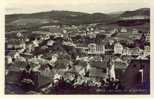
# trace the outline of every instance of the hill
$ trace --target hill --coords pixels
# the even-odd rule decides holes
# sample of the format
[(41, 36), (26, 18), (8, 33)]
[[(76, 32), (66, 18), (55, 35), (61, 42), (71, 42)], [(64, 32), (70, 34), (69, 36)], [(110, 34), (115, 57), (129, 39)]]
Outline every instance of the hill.
[(73, 25), (86, 24), (96, 23), (105, 24), (109, 24), (113, 23), (115, 24), (120, 23), (118, 22), (122, 20), (120, 19), (124, 17), (126, 18), (132, 16), (140, 15), (145, 16), (150, 16), (150, 9), (148, 8), (142, 8), (134, 11), (128, 11), (120, 13), (107, 14), (101, 13), (94, 13), (92, 14), (79, 12), (67, 11), (55, 11), (57, 10), (52, 11), (36, 13), (28, 14), (18, 14), (6, 15), (5, 18), (6, 31), (12, 30), (32, 28), (40, 27), (41, 26), (46, 25), (61, 24), (59, 25), (65, 24), (70, 25), (75, 24)]

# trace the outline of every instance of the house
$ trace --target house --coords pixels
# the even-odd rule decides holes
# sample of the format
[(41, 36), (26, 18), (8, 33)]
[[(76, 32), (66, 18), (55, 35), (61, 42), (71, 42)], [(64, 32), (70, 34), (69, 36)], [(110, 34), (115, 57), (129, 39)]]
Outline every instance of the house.
[(29, 42), (31, 40), (29, 38), (25, 38), (25, 42)]
[(109, 45), (113, 45), (114, 41), (115, 40), (110, 39), (109, 41)]
[(12, 61), (12, 57), (10, 56), (5, 56), (5, 59), (6, 65), (10, 64), (14, 61)]
[(132, 30), (133, 35), (134, 34), (138, 34), (138, 30), (134, 28)]
[(107, 66), (107, 72), (108, 78), (110, 78), (111, 80), (111, 78), (115, 80), (116, 79), (115, 72), (115, 65), (113, 60), (109, 60)]
[(55, 43), (54, 42), (53, 40), (49, 40), (47, 43), (47, 46), (51, 46)]
[(143, 54), (143, 50), (138, 47), (134, 47), (136, 48), (132, 48), (131, 51), (132, 52), (131, 55), (136, 56), (142, 55)]
[(12, 39), (6, 42), (6, 48), (9, 49), (18, 49), (25, 48), (25, 42), (24, 41), (20, 41), (15, 39)]
[(111, 46), (110, 42), (108, 45), (108, 42), (105, 46), (105, 54), (113, 54), (114, 52), (114, 45), (112, 44)]
[(11, 51), (6, 55), (9, 56), (15, 59), (19, 57), (20, 57), (20, 56), (19, 52), (15, 51)]
[(89, 51), (89, 53), (95, 53), (96, 49), (96, 44), (94, 43), (92, 43), (88, 45)]
[(128, 66), (123, 77), (122, 83), (126, 91), (127, 90), (134, 90), (135, 88), (136, 92), (143, 93), (148, 93), (149, 95), (150, 91), (150, 62), (149, 60), (145, 60), (137, 59), (139, 60), (134, 59), (132, 60), (131, 61)]
[(149, 31), (146, 35), (146, 41), (149, 42), (150, 42), (150, 33)]
[(124, 46), (122, 55), (131, 55), (131, 49), (127, 47), (125, 47)]
[(78, 43), (78, 45), (77, 43), (75, 48), (81, 51), (82, 53), (86, 53), (88, 50), (88, 46), (87, 45), (82, 43)]
[(143, 50), (145, 56), (151, 55), (150, 54), (150, 46), (145, 46), (144, 48), (144, 52)]
[(39, 45), (39, 41), (36, 39), (32, 41), (34, 47), (38, 47)]
[(88, 38), (96, 38), (96, 34), (93, 32), (89, 32), (86, 34), (90, 37)]
[(118, 42), (114, 44), (114, 54), (122, 54), (123, 52), (123, 48), (122, 44), (121, 44)]
[(48, 40), (50, 38), (50, 34), (46, 34), (44, 37), (44, 40)]
[(110, 30), (110, 34), (114, 34), (114, 33), (118, 32), (118, 28), (115, 28)]
[(128, 31), (127, 28), (123, 27), (120, 29), (121, 34), (122, 33), (124, 33)]
[(88, 46), (89, 50), (87, 53), (90, 54), (105, 54), (105, 46), (101, 44), (90, 43)]
[(54, 33), (54, 34), (55, 37), (53, 38), (64, 37), (62, 33)]
[(15, 35), (20, 38), (21, 37), (23, 37), (23, 35), (19, 32)]
[(52, 56), (52, 60), (51, 58), (50, 63), (51, 65), (55, 63), (58, 59), (58, 54), (53, 54)]
[(63, 32), (65, 35), (67, 32), (67, 30), (64, 29)]
[(32, 53), (30, 52), (34, 51), (34, 47), (32, 43), (28, 42), (27, 44), (26, 42), (26, 52), (28, 53)]
[(63, 45), (75, 47), (77, 46), (73, 43), (69, 41), (65, 41), (64, 40)]

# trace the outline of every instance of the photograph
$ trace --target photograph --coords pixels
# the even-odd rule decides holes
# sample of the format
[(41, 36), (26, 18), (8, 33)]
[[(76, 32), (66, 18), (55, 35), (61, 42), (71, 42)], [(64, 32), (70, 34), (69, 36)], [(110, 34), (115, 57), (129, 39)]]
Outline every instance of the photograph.
[(4, 49), (5, 53), (4, 78), (5, 76), (4, 89), (4, 94), (7, 95), (81, 95), (150, 95), (151, 86), (150, 73), (151, 66), (150, 65), (150, 51), (151, 47), (150, 36), (150, 8), (148, 0), (94, 0), (20, 0), (7, 0), (5, 8), (5, 34), (5, 45)]

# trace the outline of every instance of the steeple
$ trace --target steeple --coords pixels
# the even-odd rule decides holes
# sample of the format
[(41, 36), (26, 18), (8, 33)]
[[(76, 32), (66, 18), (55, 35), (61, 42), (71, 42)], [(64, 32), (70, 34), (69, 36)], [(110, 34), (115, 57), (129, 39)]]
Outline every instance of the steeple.
[(111, 58), (110, 57), (107, 63), (107, 76), (110, 80), (112, 77), (115, 81), (115, 71), (114, 60), (113, 62)]

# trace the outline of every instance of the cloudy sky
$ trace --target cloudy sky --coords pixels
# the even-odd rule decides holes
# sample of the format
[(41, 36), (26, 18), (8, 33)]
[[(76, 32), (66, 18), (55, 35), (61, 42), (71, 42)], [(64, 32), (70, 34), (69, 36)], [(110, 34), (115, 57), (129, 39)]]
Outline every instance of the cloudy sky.
[(107, 13), (120, 11), (131, 10), (138, 9), (136, 8), (150, 7), (149, 2), (151, 0), (5, 0), (5, 10), (6, 14), (21, 13), (31, 13), (44, 11), (57, 10), (61, 10), (76, 11), (92, 13), (96, 12), (100, 12)]

